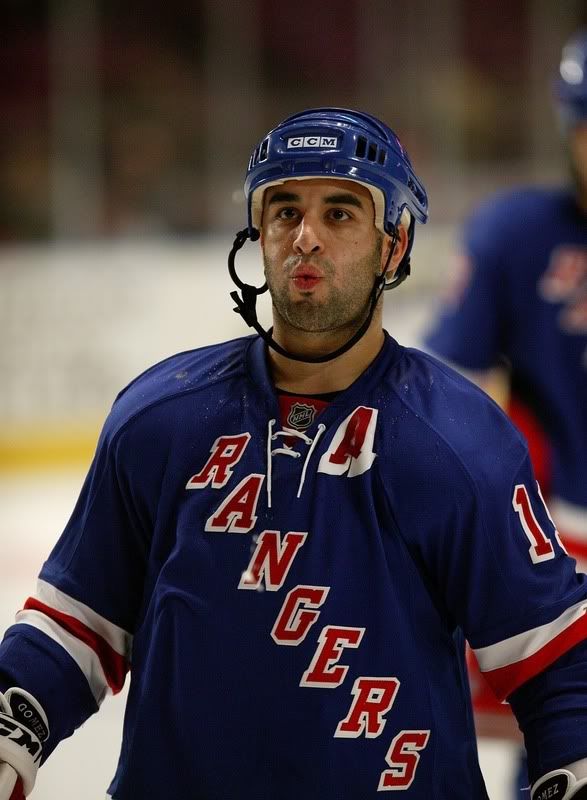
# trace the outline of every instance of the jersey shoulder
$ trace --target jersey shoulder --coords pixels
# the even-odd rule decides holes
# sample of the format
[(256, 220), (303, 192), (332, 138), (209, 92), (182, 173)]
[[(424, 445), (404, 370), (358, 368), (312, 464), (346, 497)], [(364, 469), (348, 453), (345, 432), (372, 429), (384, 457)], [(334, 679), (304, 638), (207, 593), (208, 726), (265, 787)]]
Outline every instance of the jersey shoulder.
[(253, 337), (243, 337), (175, 354), (150, 367), (128, 384), (117, 396), (105, 425), (105, 431), (112, 437), (132, 420), (144, 415), (150, 410), (169, 402), (179, 402), (189, 394), (212, 392), (216, 401), (223, 392), (223, 388), (230, 379), (245, 373), (244, 354)]
[(411, 439), (409, 446), (420, 453), (421, 460), (433, 468), (438, 467), (439, 474), (446, 470), (448, 462), (458, 462), (460, 466), (476, 483), (493, 482), (517, 469), (527, 454), (524, 439), (499, 406), (484, 392), (461, 374), (434, 357), (415, 348), (404, 348), (402, 358), (398, 360), (394, 380), (396, 395), (406, 409), (406, 418), (411, 420)]

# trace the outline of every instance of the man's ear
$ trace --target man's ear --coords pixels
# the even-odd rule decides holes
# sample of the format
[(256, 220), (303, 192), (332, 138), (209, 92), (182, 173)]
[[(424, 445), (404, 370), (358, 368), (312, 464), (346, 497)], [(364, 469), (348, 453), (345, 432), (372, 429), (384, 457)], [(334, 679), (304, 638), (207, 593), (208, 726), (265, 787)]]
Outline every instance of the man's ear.
[(398, 266), (402, 259), (408, 246), (408, 230), (400, 224), (397, 228), (397, 236), (395, 240), (395, 246), (390, 260), (390, 252), (394, 244), (394, 239), (388, 234), (385, 235), (382, 249), (381, 269), (384, 270), (387, 264), (386, 280), (388, 281), (392, 279)]

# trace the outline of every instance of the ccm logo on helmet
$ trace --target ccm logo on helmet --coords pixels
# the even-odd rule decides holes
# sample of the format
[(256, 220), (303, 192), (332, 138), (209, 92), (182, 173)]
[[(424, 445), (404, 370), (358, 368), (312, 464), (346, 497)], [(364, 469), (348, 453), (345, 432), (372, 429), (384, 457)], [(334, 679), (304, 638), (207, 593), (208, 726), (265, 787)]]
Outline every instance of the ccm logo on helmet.
[(336, 149), (338, 144), (338, 137), (316, 136), (308, 136), (304, 137), (298, 136), (296, 137), (291, 137), (287, 139), (287, 148), (321, 148)]

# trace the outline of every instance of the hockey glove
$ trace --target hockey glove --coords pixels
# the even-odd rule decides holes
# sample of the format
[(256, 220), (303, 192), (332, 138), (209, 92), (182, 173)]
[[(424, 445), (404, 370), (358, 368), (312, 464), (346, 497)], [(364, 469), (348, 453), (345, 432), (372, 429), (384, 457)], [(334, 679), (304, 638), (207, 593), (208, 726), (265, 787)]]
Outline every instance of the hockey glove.
[(6, 691), (3, 696), (0, 692), (0, 800), (16, 800), (31, 793), (33, 788), (42, 753), (42, 746), (49, 734), (49, 728), (46, 716), (41, 706), (32, 695), (22, 689), (12, 688)]
[(531, 800), (550, 800), (556, 798), (556, 800), (587, 800), (587, 778), (577, 779), (574, 773), (565, 768), (552, 771), (541, 777), (534, 785), (531, 792)]

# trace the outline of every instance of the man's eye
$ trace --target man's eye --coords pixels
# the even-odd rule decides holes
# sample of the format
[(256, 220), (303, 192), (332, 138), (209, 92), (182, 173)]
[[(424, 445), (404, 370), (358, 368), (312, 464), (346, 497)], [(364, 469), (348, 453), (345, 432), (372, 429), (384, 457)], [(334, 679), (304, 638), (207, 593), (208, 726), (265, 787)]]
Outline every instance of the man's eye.
[(296, 209), (292, 207), (284, 207), (278, 211), (277, 215), (276, 215), (278, 219), (288, 220), (292, 220), (296, 218), (298, 213)]
[(330, 214), (331, 219), (338, 221), (342, 221), (350, 219), (350, 215), (345, 210), (341, 209), (331, 209)]

